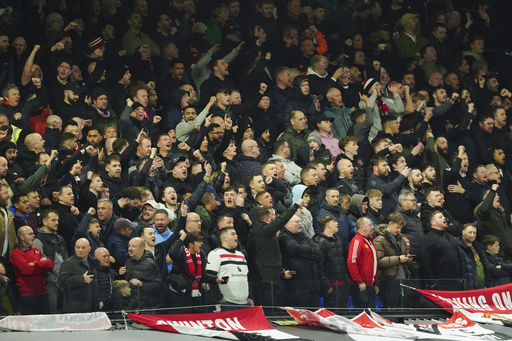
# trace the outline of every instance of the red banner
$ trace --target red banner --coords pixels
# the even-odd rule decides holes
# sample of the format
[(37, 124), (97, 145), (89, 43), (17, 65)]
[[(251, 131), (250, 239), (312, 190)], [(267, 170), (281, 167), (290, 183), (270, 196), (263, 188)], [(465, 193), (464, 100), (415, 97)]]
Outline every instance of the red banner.
[(452, 312), (457, 308), (466, 310), (473, 313), (493, 313), (512, 314), (512, 283), (480, 290), (462, 291), (440, 291), (415, 289), (419, 292), (447, 311)]
[(256, 341), (258, 336), (268, 336), (274, 339), (288, 339), (297, 337), (273, 329), (264, 314), (261, 307), (258, 306), (227, 312), (196, 314), (166, 315), (150, 315), (126, 314), (130, 319), (146, 326), (163, 331), (200, 336), (211, 337), (216, 337), (230, 339), (238, 339), (233, 336), (239, 333), (250, 333)]

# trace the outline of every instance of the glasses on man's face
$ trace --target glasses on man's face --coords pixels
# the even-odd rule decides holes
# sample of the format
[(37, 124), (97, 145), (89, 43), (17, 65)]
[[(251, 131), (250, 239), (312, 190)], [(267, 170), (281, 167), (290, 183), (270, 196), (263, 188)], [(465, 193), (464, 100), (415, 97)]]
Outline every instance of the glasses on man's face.
[(193, 220), (189, 220), (189, 222), (196, 222), (200, 223), (203, 221), (200, 219), (195, 219)]

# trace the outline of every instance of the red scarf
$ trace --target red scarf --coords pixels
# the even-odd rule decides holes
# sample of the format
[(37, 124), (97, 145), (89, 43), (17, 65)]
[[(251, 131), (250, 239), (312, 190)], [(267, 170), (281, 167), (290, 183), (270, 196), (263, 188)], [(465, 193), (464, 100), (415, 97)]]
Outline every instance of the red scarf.
[[(195, 278), (193, 283), (192, 286), (192, 291), (196, 290), (197, 295), (198, 294), (199, 286), (200, 280), (201, 282), (202, 272), (202, 263), (200, 253), (198, 253), (194, 256), (196, 256), (197, 270), (193, 262), (191, 253), (189, 251), (185, 246), (184, 249), (186, 256), (186, 260), (187, 266), (189, 273), (194, 274), (195, 274)], [(193, 292), (193, 296), (194, 298), (194, 294)]]
[(382, 102), (381, 100), (377, 99), (376, 102), (377, 105), (379, 110), (380, 116), (386, 116), (387, 111), (388, 113), (389, 108), (386, 103)]

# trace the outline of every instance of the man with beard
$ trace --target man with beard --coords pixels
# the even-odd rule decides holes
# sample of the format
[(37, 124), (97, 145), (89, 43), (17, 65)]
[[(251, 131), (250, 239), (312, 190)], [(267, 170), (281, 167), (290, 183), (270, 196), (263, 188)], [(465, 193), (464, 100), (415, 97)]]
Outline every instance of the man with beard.
[(468, 171), (469, 159), (464, 147), (462, 145), (458, 147), (458, 151), (452, 157), (453, 165), (451, 168), (444, 171), (443, 184), (446, 191), (446, 209), (453, 214), (454, 218), (462, 223), (472, 222), (475, 220), (470, 200), (471, 194), (466, 191), (470, 188), (470, 179), (466, 174)]
[(477, 205), (481, 203), (483, 199), (485, 194), (492, 187), (489, 183), (489, 176), (486, 167), (483, 165), (477, 165), (472, 172), (472, 176), (473, 180), (469, 183), (468, 194), (468, 200), (470, 200), (472, 209), (474, 209)]
[(422, 188), (425, 193), (428, 188), (432, 187), (436, 179), (436, 171), (435, 167), (432, 163), (428, 162), (424, 162), (421, 169), (422, 181)]
[(156, 244), (160, 243), (168, 239), (173, 234), (168, 227), (170, 220), (169, 213), (167, 209), (159, 209), (155, 211), (154, 218), (154, 223), (152, 226), (156, 236)]
[(117, 126), (117, 115), (109, 106), (108, 93), (103, 89), (98, 87), (93, 89), (91, 93), (92, 104), (89, 107), (88, 112), (89, 110), (88, 116), (92, 117), (93, 125), (104, 131), (107, 124), (113, 124)]
[(140, 212), (139, 208), (141, 204), (142, 197), (141, 193), (137, 187), (132, 186), (126, 187), (122, 190), (121, 194), (115, 196), (113, 202), (114, 208), (114, 212), (121, 217), (123, 217), (132, 220), (136, 220)]
[(366, 185), (367, 190), (374, 188), (380, 190), (383, 194), (383, 206), (380, 212), (383, 217), (387, 217), (395, 208), (398, 202), (398, 193), (406, 182), (411, 170), (408, 168), (403, 169), (400, 173), (394, 180), (390, 181), (389, 176), (388, 163), (386, 158), (376, 155), (370, 161), (370, 165), (372, 168), (372, 173), (369, 177)]
[(426, 197), (426, 201), (420, 208), (420, 218), (422, 222), (425, 234), (430, 231), (430, 219), (432, 212), (437, 211), (442, 213), (444, 218), (447, 222), (446, 231), (456, 237), (460, 235), (462, 230), (462, 225), (457, 221), (453, 217), (449, 211), (444, 208), (444, 196), (442, 192), (439, 188), (431, 187), (425, 193)]
[(428, 131), (427, 136), (428, 140), (425, 149), (426, 153), (426, 157), (425, 161), (432, 163), (434, 165), (436, 172), (436, 176), (433, 183), (434, 187), (441, 187), (443, 182), (443, 173), (445, 169), (449, 167), (447, 160), (448, 145), (448, 141), (445, 137), (441, 135), (434, 139), (433, 133), (429, 132)]
[(153, 200), (147, 200), (144, 204), (141, 212), (138, 218), (134, 222), (139, 225), (133, 229), (134, 233), (134, 236), (138, 236), (140, 229), (144, 226), (150, 226), (154, 224), (154, 219), (156, 210), (161, 206)]
[(101, 149), (101, 145), (103, 137), (98, 127), (91, 127), (88, 131), (86, 138), (89, 145), (93, 146), (94, 148)]
[(416, 202), (420, 204), (425, 201), (424, 191), (422, 185), (423, 180), (423, 176), (421, 170), (417, 168), (413, 168), (410, 173), (408, 177), (408, 183), (404, 185), (404, 189), (409, 190), (415, 196)]
[[(0, 155), (6, 158), (8, 163), (8, 177), (16, 180), (24, 177), (24, 171), (21, 167), (16, 161), (18, 153), (18, 149), (15, 143), (8, 141), (3, 141), (0, 146)], [(17, 180), (20, 181), (22, 180)]]
[(433, 110), (433, 118), (429, 122), (433, 132), (437, 136), (441, 134), (445, 134), (447, 129), (447, 120), (449, 125), (450, 123), (455, 124), (454, 121), (461, 117), (462, 113), (458, 111), (458, 106), (454, 106), (459, 97), (458, 92), (453, 92), (449, 98), (446, 90), (442, 84), (442, 76), (438, 73), (433, 73), (431, 78), (436, 75), (439, 75), (441, 83), (440, 85), (434, 85), (431, 93), (431, 97), (434, 101)]
[(478, 159), (474, 161), (477, 164), (488, 164), (493, 163), (492, 149), (494, 144), (493, 137), (493, 130), (495, 122), (494, 115), (489, 113), (482, 113), (479, 118), (478, 123), (479, 127), (472, 129), (471, 134), (475, 148), (476, 155)]
[(80, 87), (75, 82), (69, 82), (64, 85), (64, 99), (63, 103), (59, 106), (55, 112), (64, 122), (68, 121), (74, 117), (79, 117), (83, 119), (87, 119), (86, 111), (86, 107), (84, 102), (79, 102), (79, 96), (81, 92)]

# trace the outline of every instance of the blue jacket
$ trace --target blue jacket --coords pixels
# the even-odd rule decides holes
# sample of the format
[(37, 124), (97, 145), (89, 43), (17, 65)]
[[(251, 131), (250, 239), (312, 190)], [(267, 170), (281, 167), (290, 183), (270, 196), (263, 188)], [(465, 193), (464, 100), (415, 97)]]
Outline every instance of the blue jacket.
[(116, 261), (115, 263), (116, 267), (120, 267), (124, 266), (126, 261), (129, 257), (128, 250), (128, 245), (130, 238), (116, 231), (113, 231), (108, 241), (106, 246), (110, 253), (115, 259)]

